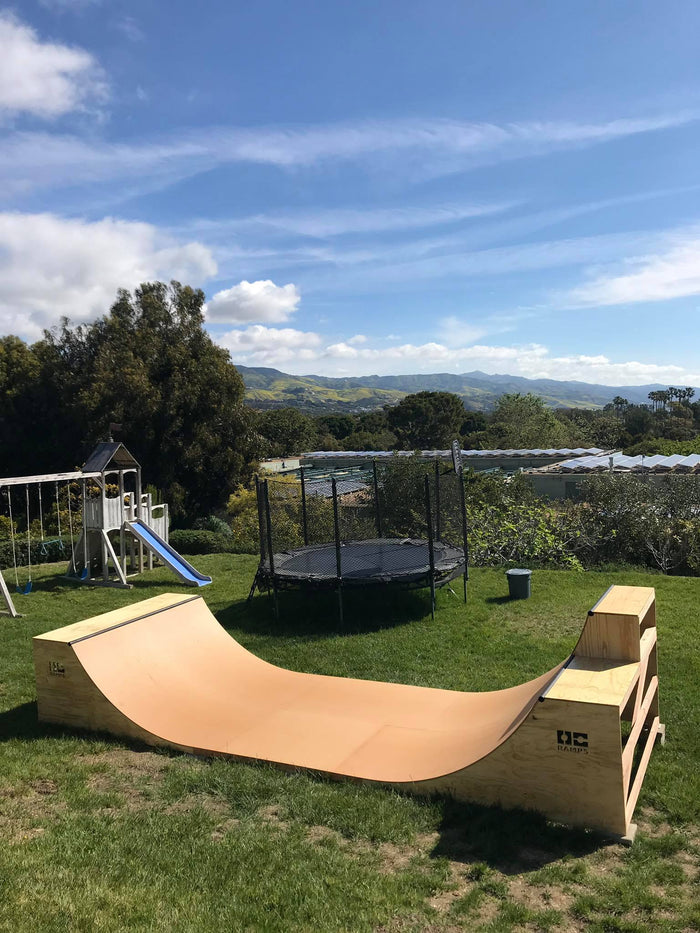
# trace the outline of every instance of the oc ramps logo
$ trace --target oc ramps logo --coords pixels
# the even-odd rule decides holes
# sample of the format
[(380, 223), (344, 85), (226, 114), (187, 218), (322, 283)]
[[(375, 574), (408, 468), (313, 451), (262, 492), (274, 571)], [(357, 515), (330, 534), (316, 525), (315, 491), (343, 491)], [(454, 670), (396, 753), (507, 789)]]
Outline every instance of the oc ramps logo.
[(588, 754), (589, 740), (587, 732), (581, 732), (559, 729), (557, 732), (557, 751), (579, 754)]

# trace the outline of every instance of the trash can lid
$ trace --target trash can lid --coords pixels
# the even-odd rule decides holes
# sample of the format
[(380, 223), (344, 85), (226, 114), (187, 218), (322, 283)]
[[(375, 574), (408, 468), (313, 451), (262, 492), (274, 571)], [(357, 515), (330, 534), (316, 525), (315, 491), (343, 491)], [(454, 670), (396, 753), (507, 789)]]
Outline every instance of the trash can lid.
[(528, 569), (517, 568), (519, 569), (510, 569), (506, 571), (506, 576), (530, 576), (532, 573), (532, 571)]

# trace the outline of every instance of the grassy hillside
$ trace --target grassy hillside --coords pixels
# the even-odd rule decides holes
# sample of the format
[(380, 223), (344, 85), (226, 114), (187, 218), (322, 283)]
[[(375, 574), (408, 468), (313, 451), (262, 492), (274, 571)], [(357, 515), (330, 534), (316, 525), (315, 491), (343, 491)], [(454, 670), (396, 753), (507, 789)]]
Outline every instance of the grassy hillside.
[(408, 394), (423, 391), (449, 391), (460, 396), (468, 409), (489, 410), (501, 394), (517, 392), (524, 393), (531, 392), (541, 397), (549, 407), (601, 408), (616, 396), (621, 395), (633, 403), (647, 402), (648, 392), (665, 386), (657, 385), (615, 387), (571, 381), (561, 381), (546, 379), (534, 380), (508, 375), (492, 375), (479, 372), (460, 374), (443, 373), (390, 376), (375, 375), (338, 378), (312, 375), (296, 376), (268, 368), (252, 368), (238, 365), (246, 386), (246, 400), (251, 406), (261, 409), (290, 406), (312, 413), (367, 410), (395, 403)]
[(374, 409), (398, 402), (406, 393), (399, 390), (372, 388), (360, 385), (344, 388), (322, 385), (315, 377), (295, 376), (268, 369), (256, 370), (238, 366), (246, 385), (246, 402), (255, 408), (262, 409), (292, 406), (314, 414), (330, 411), (343, 411), (354, 412)]

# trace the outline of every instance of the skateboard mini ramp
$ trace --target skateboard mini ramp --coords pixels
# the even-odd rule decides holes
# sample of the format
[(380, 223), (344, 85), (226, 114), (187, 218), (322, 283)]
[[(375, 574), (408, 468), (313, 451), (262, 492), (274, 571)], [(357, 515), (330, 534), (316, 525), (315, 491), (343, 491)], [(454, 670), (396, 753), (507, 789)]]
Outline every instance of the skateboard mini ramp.
[[(473, 693), (300, 673), (275, 667), (249, 653), (220, 627), (201, 598), (167, 594), (34, 638), (39, 717), (44, 721), (109, 732), (190, 752), (272, 762), (284, 767), (310, 769), (336, 777), (375, 782), (421, 793), (446, 792), (465, 800), (531, 808), (560, 821), (594, 827), (621, 836), (629, 835), (632, 812), (656, 735), (662, 730), (658, 720), (653, 589), (613, 587), (592, 612), (576, 650), (568, 661), (531, 682), (495, 692)], [(622, 748), (620, 717), (633, 721), (627, 744)]]
[(125, 523), (126, 528), (149, 550), (158, 558), (164, 562), (186, 585), (201, 587), (212, 583), (212, 578), (199, 572), (149, 526), (141, 520), (133, 520)]

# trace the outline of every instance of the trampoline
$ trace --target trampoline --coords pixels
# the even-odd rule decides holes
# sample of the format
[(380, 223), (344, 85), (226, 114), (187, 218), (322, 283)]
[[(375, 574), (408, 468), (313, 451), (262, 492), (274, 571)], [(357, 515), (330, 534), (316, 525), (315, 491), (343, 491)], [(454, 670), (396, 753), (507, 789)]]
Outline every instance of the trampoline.
[(463, 549), (439, 541), (432, 543), (433, 557), (431, 570), (430, 544), (427, 540), (409, 539), (375, 539), (342, 543), (339, 547), (340, 575), (337, 566), (338, 551), (334, 543), (306, 546), (274, 554), (271, 569), (269, 561), (264, 561), (260, 569), (260, 582), (266, 585), (275, 585), (279, 588), (290, 587), (335, 587), (340, 576), (344, 586), (393, 585), (404, 587), (425, 587), (430, 585), (432, 579), (438, 587), (463, 574), (465, 569), (465, 557)]
[(435, 590), (461, 575), (464, 579), (464, 600), (467, 596), (468, 562), (466, 511), (461, 471), (445, 473), (442, 464), (417, 461), (408, 477), (394, 465), (385, 465), (380, 475), (375, 461), (370, 476), (329, 478), (330, 496), (318, 496), (317, 484), (308, 481), (301, 469), (299, 481), (256, 479), (260, 543), (260, 563), (249, 594), (251, 600), (257, 587), (273, 594), (275, 613), (278, 617), (277, 591), (293, 589), (307, 590), (336, 589), (340, 614), (343, 618), (343, 591), (362, 587), (431, 588), (431, 614), (435, 613)]

